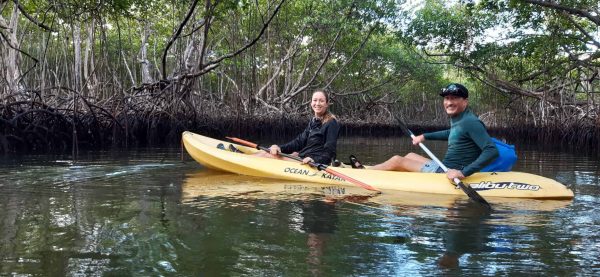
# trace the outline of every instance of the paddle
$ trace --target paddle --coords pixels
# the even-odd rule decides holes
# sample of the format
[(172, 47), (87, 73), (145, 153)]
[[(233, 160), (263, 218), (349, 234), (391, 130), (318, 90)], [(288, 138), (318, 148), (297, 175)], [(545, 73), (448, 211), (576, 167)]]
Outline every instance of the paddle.
[[(326, 165), (318, 163), (312, 162), (308, 162), (309, 165), (323, 171), (348, 181), (368, 190), (377, 191), (381, 191), (367, 184), (357, 180), (344, 174), (338, 172), (331, 169)], [(268, 152), (270, 152), (270, 149), (248, 141), (233, 137), (225, 137), (228, 139), (240, 144)], [(302, 161), (303, 159), (297, 156), (287, 154), (283, 153), (279, 153), (281, 156), (292, 159), (298, 161)]]
[[(483, 205), (485, 207), (490, 210), (492, 209), (490, 204), (479, 194), (471, 187), (464, 184), (457, 178), (452, 179), (456, 185), (457, 184), (464, 193), (472, 200)], [(447, 173), (448, 169), (423, 143), (419, 143), (419, 146), (426, 152), (429, 157), (433, 160)], [(414, 134), (397, 116), (396, 119), (399, 123), (402, 130), (408, 135), (412, 138), (416, 138)]]

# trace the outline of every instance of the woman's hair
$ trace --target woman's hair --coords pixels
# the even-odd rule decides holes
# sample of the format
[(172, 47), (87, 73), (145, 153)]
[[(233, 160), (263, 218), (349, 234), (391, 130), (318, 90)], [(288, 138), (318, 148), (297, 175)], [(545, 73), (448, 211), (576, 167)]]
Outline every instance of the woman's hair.
[[(324, 124), (328, 122), (333, 119), (335, 119), (337, 120), (336, 116), (329, 111), (329, 107), (326, 112), (323, 116), (322, 120), (322, 124)], [(330, 101), (329, 95), (325, 89), (318, 89), (313, 92), (313, 96), (316, 93), (320, 92), (321, 93), (325, 96), (326, 102), (329, 103)]]

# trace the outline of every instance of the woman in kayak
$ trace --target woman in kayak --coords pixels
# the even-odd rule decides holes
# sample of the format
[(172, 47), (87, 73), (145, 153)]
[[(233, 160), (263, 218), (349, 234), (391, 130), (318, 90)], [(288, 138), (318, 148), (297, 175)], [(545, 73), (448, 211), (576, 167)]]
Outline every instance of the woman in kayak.
[(272, 145), (269, 152), (261, 151), (255, 154), (264, 157), (283, 159), (287, 159), (277, 154), (281, 153), (289, 153), (303, 158), (303, 163), (313, 162), (322, 164), (329, 165), (336, 156), (336, 145), (340, 127), (336, 119), (335, 115), (328, 111), (329, 104), (329, 98), (326, 91), (319, 89), (312, 94), (311, 107), (314, 113), (314, 117), (310, 121), (306, 129), (293, 140), (282, 145)]

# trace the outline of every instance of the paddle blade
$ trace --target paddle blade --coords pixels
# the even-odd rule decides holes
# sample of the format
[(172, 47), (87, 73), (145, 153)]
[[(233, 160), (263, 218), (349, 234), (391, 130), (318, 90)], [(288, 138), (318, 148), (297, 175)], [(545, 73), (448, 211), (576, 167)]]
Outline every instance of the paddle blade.
[(367, 184), (357, 180), (344, 174), (338, 172), (331, 169), (327, 167), (324, 170), (332, 175), (339, 177), (345, 180), (360, 186), (368, 190), (381, 192), (380, 191), (380, 190)]
[(226, 137), (226, 138), (242, 145), (244, 145), (253, 148), (257, 148), (258, 150), (258, 145), (254, 143), (241, 139), (234, 137)]
[(413, 133), (400, 118), (400, 117), (394, 114), (394, 117), (399, 124), (400, 127), (405, 134), (412, 137), (414, 135)]
[(481, 204), (489, 210), (493, 210), (490, 204), (478, 193), (471, 187), (459, 181), (457, 184), (465, 193), (471, 200)]

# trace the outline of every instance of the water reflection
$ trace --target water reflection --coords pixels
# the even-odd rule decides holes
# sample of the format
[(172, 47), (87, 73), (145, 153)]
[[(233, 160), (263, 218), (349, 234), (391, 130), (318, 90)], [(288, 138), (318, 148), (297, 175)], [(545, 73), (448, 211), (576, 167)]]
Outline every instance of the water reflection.
[[(597, 276), (600, 272), (600, 184), (599, 161), (580, 155), (525, 151), (517, 165), (518, 170), (558, 179), (576, 192), (574, 201), (550, 201), (489, 198), (495, 210), (490, 214), (484, 214), (463, 195), (450, 196), (392, 192), (376, 195), (357, 187), (288, 182), (209, 171), (192, 161), (180, 162), (177, 148), (166, 152), (150, 149), (142, 152), (122, 153), (115, 157), (99, 154), (73, 163), (64, 158), (29, 157), (16, 161), (0, 161), (0, 275), (47, 276), (100, 275), (131, 276), (240, 276), (318, 275), (325, 276), (519, 275), (523, 274)], [(340, 151), (366, 151), (357, 153), (368, 162), (381, 160), (390, 153), (413, 150), (406, 140), (406, 150), (394, 140), (364, 140), (359, 140), (364, 147), (341, 144)]]
[(449, 269), (458, 268), (460, 264), (459, 259), (466, 254), (478, 254), (485, 251), (487, 242), (489, 238), (489, 227), (485, 222), (490, 219), (490, 212), (485, 209), (482, 209), (480, 205), (471, 201), (461, 201), (455, 203), (452, 207), (447, 210), (446, 221), (448, 228), (444, 236), (444, 245), (445, 251), (438, 260), (438, 264), (441, 268), (445, 268)]
[(314, 276), (321, 276), (323, 273), (321, 266), (323, 262), (324, 251), (326, 251), (327, 244), (330, 238), (335, 232), (337, 230), (338, 218), (334, 201), (311, 200), (311, 201), (300, 203), (301, 210), (302, 224), (301, 228), (307, 235), (307, 240), (306, 244), (308, 248), (307, 265), (308, 263), (310, 273)]
[(354, 186), (335, 185), (311, 183), (289, 181), (247, 176), (240, 175), (205, 169), (187, 174), (182, 186), (183, 197), (182, 202), (194, 204), (196, 198), (210, 196), (223, 196), (233, 198), (279, 199), (282, 200), (307, 199), (316, 196), (321, 196), (336, 199), (346, 198), (369, 197), (376, 195), (376, 193)]
[[(478, 265), (496, 256), (514, 255), (515, 248), (532, 248), (537, 242), (538, 236), (522, 235), (536, 228), (547, 228), (553, 218), (552, 212), (569, 207), (573, 201), (546, 201), (522, 199), (489, 198), (495, 209), (491, 214), (462, 195), (419, 194), (400, 191), (362, 197), (352, 197), (348, 195), (327, 195), (320, 185), (271, 180), (210, 171), (201, 171), (187, 175), (183, 187), (183, 203), (205, 209), (208, 203), (214, 207), (214, 202), (204, 198), (217, 199), (236, 199), (231, 202), (219, 200), (224, 205), (232, 206), (247, 203), (248, 209), (255, 210), (265, 200), (271, 201), (278, 209), (289, 210), (288, 214), (278, 220), (288, 220), (291, 230), (279, 232), (294, 232), (293, 238), (303, 233), (307, 252), (304, 259), (311, 275), (328, 275), (334, 270), (326, 262), (334, 255), (343, 260), (348, 259), (347, 255), (355, 255), (361, 261), (353, 261), (357, 267), (367, 267), (364, 260), (369, 255), (378, 255), (377, 272), (383, 274), (395, 274), (399, 272), (414, 272), (430, 267), (451, 271), (458, 270), (478, 274), (484, 272), (501, 272), (509, 266), (500, 264), (485, 270)], [(340, 248), (339, 239), (361, 250), (357, 253)], [(424, 264), (412, 260), (414, 256), (431, 255)], [(382, 267), (380, 263), (389, 263), (400, 268)], [(301, 190), (290, 190), (289, 187), (301, 187)], [(344, 226), (340, 232), (340, 220)]]
[(8, 163), (0, 169), (0, 275), (39, 275), (56, 276), (79, 275), (101, 275), (107, 272), (127, 275), (128, 267), (122, 267), (123, 263), (131, 253), (128, 249), (140, 246), (135, 239), (146, 236), (143, 230), (152, 229), (169, 202), (169, 195), (177, 195), (177, 189), (170, 182), (178, 180), (174, 174), (167, 178), (153, 178), (161, 171), (178, 170), (174, 163), (157, 163), (153, 160), (143, 161), (139, 163), (98, 161), (81, 161), (77, 163), (49, 160), (29, 160)]

